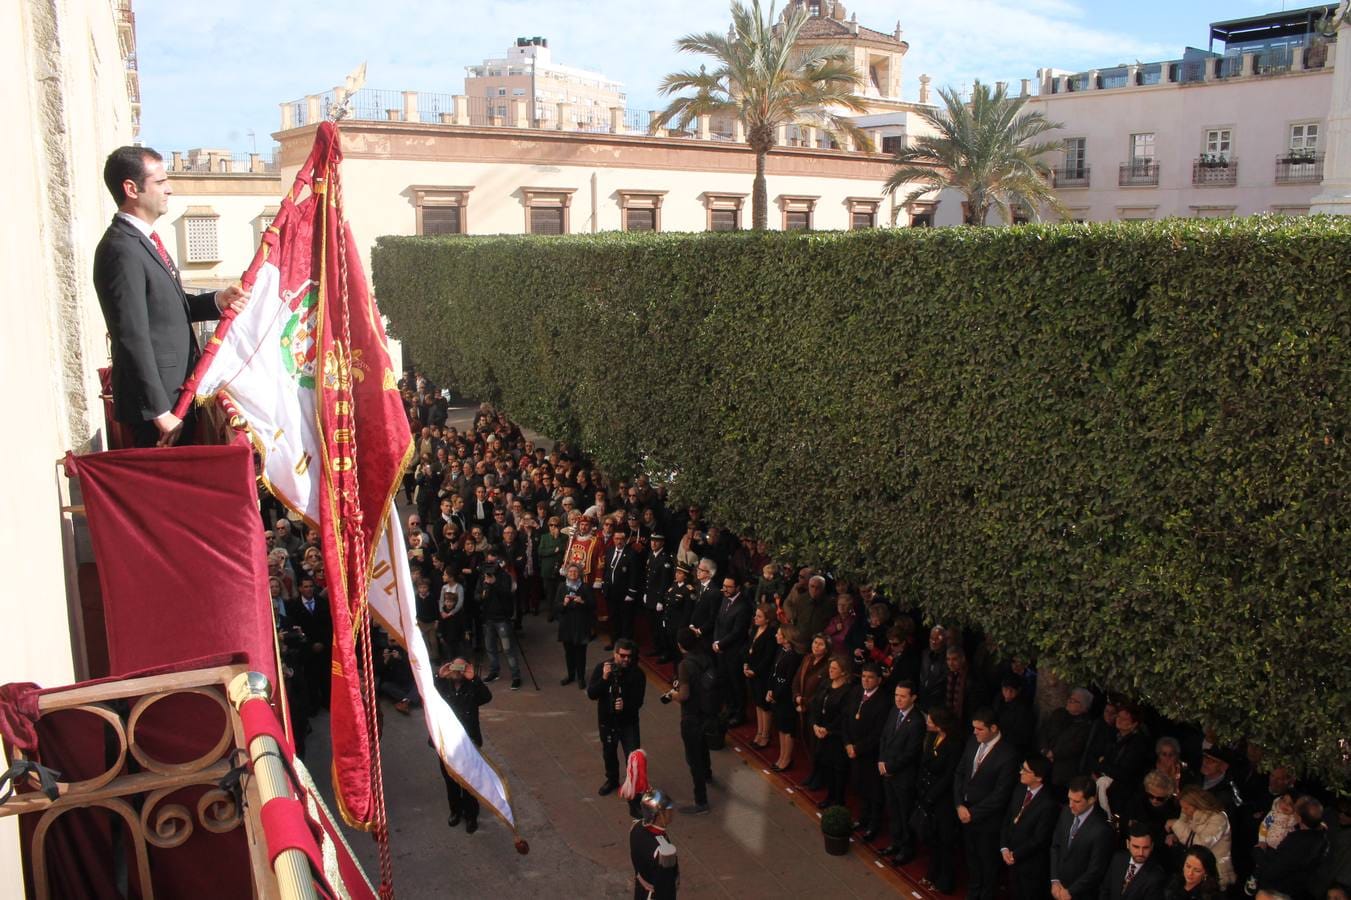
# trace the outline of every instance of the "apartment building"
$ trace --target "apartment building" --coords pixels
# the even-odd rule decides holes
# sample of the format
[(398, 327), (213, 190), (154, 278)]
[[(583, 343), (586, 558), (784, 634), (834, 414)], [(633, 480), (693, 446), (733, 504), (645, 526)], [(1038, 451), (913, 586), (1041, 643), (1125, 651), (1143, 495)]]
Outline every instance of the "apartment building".
[(562, 104), (570, 125), (582, 128), (609, 125), (611, 108), (627, 106), (622, 84), (606, 77), (603, 73), (553, 62), (547, 37), (519, 37), (502, 58), (487, 59), (478, 65), (466, 67), (464, 94), (468, 99), (468, 111), (471, 123), (478, 125), (501, 124), (507, 121), (512, 100), (524, 99), (531, 123), (542, 127), (559, 127), (558, 112)]

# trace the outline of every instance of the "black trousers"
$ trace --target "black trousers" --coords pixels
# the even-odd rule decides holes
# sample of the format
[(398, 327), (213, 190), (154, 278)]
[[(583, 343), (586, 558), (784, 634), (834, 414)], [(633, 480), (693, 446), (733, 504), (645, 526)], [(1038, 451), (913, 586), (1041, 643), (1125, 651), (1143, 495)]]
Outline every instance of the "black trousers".
[(683, 716), (680, 722), (680, 731), (685, 754), (686, 763), (689, 768), (693, 783), (694, 803), (699, 804), (707, 804), (707, 782), (711, 774), (711, 758), (707, 740), (703, 718), (699, 716)]
[(927, 877), (940, 893), (953, 893), (956, 881), (956, 858), (958, 846), (961, 841), (960, 824), (951, 801), (940, 799), (935, 805), (933, 814), (934, 824), (934, 833), (930, 843), (930, 862)]
[(890, 777), (882, 778), (882, 785), (892, 842), (906, 852), (914, 852), (914, 838), (911, 832), (909, 822), (914, 806), (916, 792), (913, 778)]
[(587, 644), (583, 643), (579, 644), (568, 642), (563, 642), (565, 661), (566, 677), (573, 679), (584, 684), (587, 678), (586, 666)]
[(880, 829), (885, 802), (881, 777), (878, 771), (878, 760), (876, 756), (866, 758), (859, 756), (851, 760), (853, 784), (860, 802), (860, 821), (866, 830)]
[(446, 793), (449, 812), (453, 815), (459, 815), (467, 821), (476, 821), (480, 811), (480, 804), (478, 800), (473, 794), (466, 790), (446, 772), (443, 764), (438, 759), (438, 769), (445, 783)]
[(620, 595), (613, 599), (607, 598), (612, 615), (615, 621), (615, 629), (612, 634), (612, 638), (634, 638), (638, 601)]
[(730, 648), (723, 648), (721, 652), (715, 655), (718, 668), (720, 700), (720, 707), (731, 717), (741, 719), (745, 718), (746, 690), (744, 673), (742, 669), (744, 645), (737, 645)]
[[(599, 730), (606, 779), (617, 784), (621, 782), (620, 761), (618, 753), (620, 745), (622, 745), (625, 765), (630, 754), (641, 746), (639, 725), (635, 723), (614, 726), (601, 726)], [(603, 698), (601, 702), (607, 702), (608, 698)]]
[(999, 850), (999, 828), (997, 822), (963, 826), (966, 864), (968, 875), (967, 897), (971, 900), (993, 900), (996, 894), (1001, 861)]

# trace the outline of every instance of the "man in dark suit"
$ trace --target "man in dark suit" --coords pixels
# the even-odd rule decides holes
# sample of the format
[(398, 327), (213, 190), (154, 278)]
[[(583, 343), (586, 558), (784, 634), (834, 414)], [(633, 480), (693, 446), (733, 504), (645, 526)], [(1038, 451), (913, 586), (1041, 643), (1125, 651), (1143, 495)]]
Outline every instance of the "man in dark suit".
[(328, 707), (331, 679), (325, 676), (331, 671), (333, 625), (330, 608), (326, 594), (317, 590), (314, 579), (304, 575), (299, 582), (297, 599), (286, 602), (286, 617), (291, 625), (300, 627), (305, 637), (307, 646), (305, 656), (306, 668), (312, 676), (306, 681), (308, 708), (312, 711)]
[(189, 297), (183, 290), (179, 275), (153, 225), (167, 210), (172, 192), (161, 155), (149, 148), (126, 146), (112, 152), (105, 163), (104, 180), (119, 209), (94, 253), (93, 280), (111, 340), (114, 417), (131, 428), (136, 447), (163, 446), (191, 439), (191, 414), (186, 422), (172, 414), (181, 387), (201, 355), (190, 322), (217, 319), (226, 307), (242, 311), (248, 296), (237, 286)]
[(1025, 758), (1019, 772), (1021, 788), (1014, 791), (1005, 814), (1000, 836), (1001, 856), (1010, 873), (1013, 900), (1045, 900), (1049, 895), (1049, 855), (1052, 836), (1060, 810), (1052, 789), (1045, 784), (1051, 770), (1050, 762), (1037, 753)]
[[(612, 534), (610, 546), (605, 548), (605, 563), (603, 571), (603, 589), (608, 610), (614, 622), (613, 639), (634, 638), (634, 625), (638, 600), (638, 564), (635, 553), (627, 544), (627, 533), (617, 528)], [(606, 649), (613, 649), (613, 645), (607, 645)]]
[(643, 570), (642, 601), (647, 613), (655, 645), (654, 654), (662, 659), (674, 656), (674, 645), (668, 638), (666, 630), (662, 625), (667, 593), (674, 581), (675, 561), (673, 556), (665, 547), (665, 535), (655, 530), (650, 537), (651, 549)]
[(1167, 879), (1166, 871), (1153, 858), (1154, 842), (1149, 826), (1144, 823), (1132, 821), (1129, 827), (1125, 850), (1118, 851), (1109, 866), (1099, 891), (1099, 900), (1162, 900)]
[(716, 565), (712, 560), (705, 558), (700, 560), (696, 568), (695, 601), (690, 615), (689, 626), (702, 641), (706, 649), (711, 647), (714, 625), (722, 599), (718, 584), (714, 580)]
[(891, 842), (881, 853), (892, 857), (896, 865), (904, 865), (914, 857), (914, 835), (910, 832), (909, 821), (914, 808), (919, 763), (926, 731), (923, 715), (918, 708), (916, 687), (913, 682), (900, 681), (894, 689), (894, 706), (884, 723), (879, 740), (878, 763), (890, 826)]
[(1111, 827), (1097, 808), (1095, 783), (1088, 776), (1075, 776), (1068, 784), (1067, 808), (1062, 811), (1052, 838), (1050, 860), (1051, 894), (1054, 900), (1081, 900), (1096, 896), (1111, 859), (1114, 840)]
[(744, 721), (745, 683), (743, 670), (744, 652), (749, 639), (749, 630), (753, 615), (752, 602), (735, 579), (729, 575), (723, 579), (722, 593), (723, 599), (714, 622), (711, 646), (718, 672), (721, 695), (719, 699), (722, 707), (729, 713), (728, 727), (736, 727)]
[(862, 665), (861, 682), (852, 689), (846, 703), (844, 729), (845, 748), (858, 797), (861, 801), (860, 822), (864, 841), (870, 843), (880, 832), (885, 799), (879, 769), (881, 736), (884, 724), (895, 707), (892, 699), (882, 687), (881, 667), (872, 661)]
[(958, 820), (962, 823), (969, 880), (967, 896), (973, 900), (993, 900), (996, 891), (1000, 860), (999, 846), (1000, 826), (1016, 780), (1020, 757), (1009, 741), (1003, 740), (991, 710), (979, 709), (972, 717), (972, 738), (968, 743), (954, 777), (954, 798)]

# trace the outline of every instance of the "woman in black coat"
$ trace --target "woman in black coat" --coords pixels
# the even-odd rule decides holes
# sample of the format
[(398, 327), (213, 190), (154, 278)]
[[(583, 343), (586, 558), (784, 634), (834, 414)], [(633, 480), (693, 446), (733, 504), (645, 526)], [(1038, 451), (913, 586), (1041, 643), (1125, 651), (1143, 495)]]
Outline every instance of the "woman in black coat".
[(827, 669), (827, 677), (822, 683), (809, 708), (810, 724), (818, 741), (816, 755), (817, 766), (824, 779), (827, 793), (825, 799), (818, 803), (818, 808), (824, 809), (830, 806), (843, 804), (850, 768), (843, 737), (847, 700), (852, 684), (852, 665), (846, 656), (832, 657)]
[(777, 617), (772, 602), (759, 605), (754, 614), (751, 637), (744, 653), (743, 669), (755, 710), (757, 729), (752, 744), (762, 750), (770, 745), (769, 734), (771, 722), (771, 704), (767, 697), (777, 646), (775, 635), (777, 631)]
[(952, 893), (955, 888), (956, 854), (961, 841), (960, 828), (953, 799), (953, 782), (963, 749), (957, 720), (946, 708), (936, 707), (926, 714), (927, 732), (922, 751), (917, 786), (918, 804), (927, 813), (929, 825), (927, 834), (921, 835), (930, 848), (930, 861), (926, 881), (940, 893)]
[(775, 771), (784, 771), (791, 767), (795, 740), (800, 727), (800, 717), (797, 711), (793, 690), (795, 677), (801, 663), (803, 651), (796, 627), (784, 624), (776, 632), (777, 654), (771, 672), (766, 698), (772, 709), (773, 725), (778, 732), (779, 754), (777, 762), (770, 768)]
[(567, 567), (565, 580), (559, 584), (553, 599), (554, 614), (558, 623), (558, 641), (563, 644), (565, 659), (566, 677), (559, 683), (565, 686), (575, 681), (584, 690), (586, 683), (586, 650), (592, 634), (592, 620), (595, 604), (592, 588), (583, 582), (579, 565), (572, 564)]
[(1218, 868), (1214, 855), (1209, 848), (1202, 846), (1187, 847), (1180, 872), (1166, 885), (1164, 896), (1166, 900), (1221, 900), (1224, 894), (1219, 882)]

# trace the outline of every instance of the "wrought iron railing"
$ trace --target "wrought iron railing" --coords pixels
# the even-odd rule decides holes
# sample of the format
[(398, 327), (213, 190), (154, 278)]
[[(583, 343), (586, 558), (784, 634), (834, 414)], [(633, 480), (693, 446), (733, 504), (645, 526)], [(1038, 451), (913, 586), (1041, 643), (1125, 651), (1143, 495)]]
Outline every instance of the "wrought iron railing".
[(1320, 183), (1323, 179), (1323, 164), (1324, 158), (1322, 154), (1308, 154), (1297, 152), (1288, 152), (1276, 158), (1275, 180), (1278, 184), (1301, 183)]
[(1090, 186), (1091, 178), (1091, 169), (1088, 165), (1060, 167), (1052, 169), (1053, 186), (1057, 188), (1085, 188)]
[(1136, 160), (1122, 164), (1119, 171), (1119, 186), (1157, 186), (1159, 182), (1159, 165), (1152, 160)]

